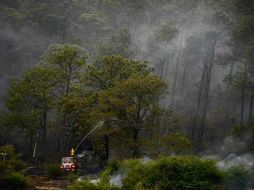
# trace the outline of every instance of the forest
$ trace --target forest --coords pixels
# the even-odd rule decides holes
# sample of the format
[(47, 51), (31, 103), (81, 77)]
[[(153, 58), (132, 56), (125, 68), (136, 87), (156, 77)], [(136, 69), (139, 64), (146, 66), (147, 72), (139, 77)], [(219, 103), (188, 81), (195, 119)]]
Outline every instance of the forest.
[[(100, 176), (100, 182), (96, 185), (87, 180), (80, 182), (68, 181), (68, 190), (118, 190), (149, 190), (234, 189), (238, 190), (254, 187), (254, 39), (254, 0), (248, 0), (18, 0), (0, 0), (0, 171), (0, 188), (22, 190), (21, 186), (17, 187), (8, 187), (8, 180), (32, 181), (24, 172), (26, 168), (37, 167), (41, 170), (56, 170), (61, 158), (70, 155), (73, 150), (78, 157), (87, 157), (85, 173), (95, 165), (96, 175)], [(119, 176), (121, 183), (111, 182)], [(29, 187), (23, 187), (29, 190), (34, 182), (27, 182)], [(93, 163), (88, 163), (89, 156)], [(77, 178), (82, 174), (75, 174)], [(70, 173), (69, 178), (75, 175)]]

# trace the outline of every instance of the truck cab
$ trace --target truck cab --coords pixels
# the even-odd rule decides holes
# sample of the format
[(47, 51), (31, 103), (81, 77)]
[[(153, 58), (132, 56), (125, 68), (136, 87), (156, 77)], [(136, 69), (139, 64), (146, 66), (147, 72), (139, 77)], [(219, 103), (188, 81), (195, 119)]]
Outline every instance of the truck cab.
[(73, 157), (62, 157), (61, 164), (61, 170), (64, 172), (77, 172), (77, 163), (75, 158)]

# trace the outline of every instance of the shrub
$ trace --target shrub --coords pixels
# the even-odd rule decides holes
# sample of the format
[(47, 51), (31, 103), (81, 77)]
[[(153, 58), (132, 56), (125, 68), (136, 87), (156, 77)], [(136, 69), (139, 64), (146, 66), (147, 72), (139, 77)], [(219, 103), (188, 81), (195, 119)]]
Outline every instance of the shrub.
[(236, 166), (231, 168), (226, 171), (226, 184), (228, 189), (231, 190), (245, 190), (247, 185), (248, 179), (248, 171), (241, 166)]
[(111, 185), (99, 184), (101, 183), (97, 184), (94, 184), (88, 181), (81, 181), (83, 182), (78, 182), (74, 184), (69, 186), (68, 189), (71, 190), (120, 190), (119, 188), (110, 186)]
[(15, 150), (12, 145), (3, 145), (5, 146), (1, 146), (0, 149), (0, 153), (7, 153), (6, 159), (8, 160), (9, 159), (18, 159), (18, 157), (15, 151)]
[(177, 155), (181, 155), (185, 154), (185, 155), (191, 151), (192, 147), (191, 141), (188, 137), (183, 134), (177, 133), (173, 134), (171, 134), (163, 137), (162, 140), (163, 145), (165, 150), (168, 154), (172, 154), (173, 153)]
[(65, 175), (65, 178), (68, 182), (73, 183), (78, 179), (78, 175), (77, 175), (73, 173), (69, 173), (66, 177)]
[(21, 171), (22, 170), (25, 168), (25, 164), (20, 160), (14, 149), (11, 145), (0, 146), (0, 153), (5, 153), (7, 154), (4, 161), (3, 157), (0, 157), (0, 168), (1, 174), (5, 174), (7, 172)]
[(110, 164), (108, 164), (107, 168), (110, 172), (110, 174), (113, 174), (120, 169), (121, 164), (120, 161), (115, 160), (108, 163)]
[(69, 186), (68, 189), (71, 190), (100, 190), (100, 189), (97, 185), (93, 184), (88, 181), (81, 181), (83, 182), (79, 182)]
[(26, 177), (21, 174), (16, 172), (12, 172), (7, 174), (0, 179), (0, 185), (1, 189), (8, 190), (23, 190), (27, 189), (29, 182), (29, 178)]
[(128, 172), (127, 177), (123, 181), (123, 189), (126, 190), (140, 189), (145, 190), (151, 189), (162, 190), (177, 190), (175, 189), (188, 190), (196, 189), (203, 190), (214, 190), (220, 188), (222, 185), (223, 179), (223, 175), (216, 167), (214, 162), (210, 161), (201, 160), (197, 158), (193, 157), (174, 157), (172, 158), (162, 158), (158, 160), (152, 161), (147, 164), (141, 164)]
[(114, 161), (110, 163), (109, 164), (106, 168), (102, 173), (100, 176), (100, 184), (102, 185), (106, 185), (110, 186), (110, 176), (113, 176), (120, 173), (128, 173), (141, 165), (141, 160), (135, 159), (131, 159), (133, 160), (125, 160), (121, 162), (117, 161)]
[(8, 161), (7, 162), (7, 163), (13, 171), (23, 171), (21, 170), (25, 169), (25, 164), (20, 160), (16, 159), (12, 159)]
[(49, 178), (57, 178), (62, 176), (63, 174), (62, 172), (59, 164), (49, 164), (45, 166), (47, 173), (47, 174)]
[(120, 163), (109, 165), (103, 173), (102, 173), (100, 182), (96, 185), (86, 182), (78, 183), (70, 187), (71, 190), (91, 190), (117, 190), (121, 188), (114, 187), (109, 183), (111, 177), (121, 173), (123, 177), (123, 185), (122, 190), (195, 190), (218, 190), (224, 188), (223, 184), (224, 174), (220, 171), (219, 171), (215, 165), (215, 162), (206, 160), (202, 160), (195, 157), (175, 157), (167, 158), (165, 157), (160, 159), (152, 161), (146, 162), (142, 162), (142, 160), (126, 160)]

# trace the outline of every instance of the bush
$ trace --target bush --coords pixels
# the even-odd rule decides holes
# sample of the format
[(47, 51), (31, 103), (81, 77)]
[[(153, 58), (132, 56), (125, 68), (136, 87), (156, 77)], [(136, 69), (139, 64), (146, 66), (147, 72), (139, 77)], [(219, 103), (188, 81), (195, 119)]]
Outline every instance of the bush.
[(6, 160), (13, 159), (18, 159), (18, 155), (16, 154), (15, 150), (12, 145), (3, 145), (5, 146), (1, 146), (0, 149), (0, 153), (7, 153)]
[(190, 152), (191, 152), (192, 146), (191, 141), (188, 137), (183, 134), (177, 133), (173, 134), (171, 134), (163, 137), (162, 140), (162, 142), (166, 153), (167, 152), (169, 154), (183, 155), (184, 153), (185, 155)]
[(57, 178), (62, 176), (63, 174), (62, 172), (59, 164), (48, 164), (50, 165), (46, 165), (46, 168), (45, 166), (47, 173), (48, 177), (51, 178)]
[(179, 190), (191, 190), (195, 189), (204, 190), (216, 190), (223, 187), (223, 173), (218, 170), (213, 161), (201, 160), (195, 157), (173, 157), (171, 158), (162, 158), (158, 160), (151, 161), (147, 163), (142, 163), (142, 161), (133, 160), (131, 161), (124, 161), (122, 167), (125, 172), (126, 170), (126, 176), (123, 180), (123, 188), (121, 189), (128, 190)]
[(65, 175), (65, 178), (68, 182), (73, 183), (78, 179), (78, 175), (77, 175), (73, 173), (69, 173), (66, 177)]
[(26, 177), (21, 174), (16, 172), (12, 172), (7, 174), (0, 179), (0, 185), (1, 189), (8, 190), (23, 190), (27, 189), (29, 182), (29, 178)]
[(79, 182), (69, 186), (68, 189), (71, 190), (101, 190), (98, 186), (87, 181), (81, 181), (83, 182)]
[(231, 168), (226, 171), (226, 184), (228, 189), (231, 190), (245, 190), (247, 186), (248, 180), (248, 171), (241, 166), (236, 166)]
[(0, 153), (5, 153), (7, 154), (4, 161), (3, 156), (0, 157), (0, 168), (1, 174), (5, 174), (7, 172), (21, 171), (22, 170), (25, 168), (25, 164), (20, 160), (14, 149), (11, 145), (0, 146)]
[[(202, 160), (195, 157), (176, 157), (166, 158), (167, 157), (156, 160), (147, 162), (143, 162), (142, 160), (126, 160), (120, 163), (115, 162), (109, 165), (106, 169), (102, 174), (98, 185), (91, 184), (90, 182), (84, 182), (75, 184), (72, 186), (70, 186), (70, 190), (120, 190), (118, 189), (127, 190), (218, 190), (224, 188), (223, 184), (224, 174), (220, 171), (219, 171), (215, 165), (215, 162), (206, 160)], [(119, 175), (123, 177), (122, 184), (123, 184), (122, 188), (112, 187), (110, 180), (111, 176), (116, 176)]]
[(68, 189), (71, 190), (120, 190), (119, 188), (110, 186), (111, 185), (101, 184), (102, 183), (96, 184), (98, 185), (92, 183), (88, 181), (81, 181), (83, 182), (78, 182), (74, 184), (69, 186)]
[(7, 164), (10, 166), (11, 170), (16, 171), (23, 171), (21, 170), (25, 169), (25, 164), (21, 161), (17, 159), (12, 159), (8, 161), (7, 160)]

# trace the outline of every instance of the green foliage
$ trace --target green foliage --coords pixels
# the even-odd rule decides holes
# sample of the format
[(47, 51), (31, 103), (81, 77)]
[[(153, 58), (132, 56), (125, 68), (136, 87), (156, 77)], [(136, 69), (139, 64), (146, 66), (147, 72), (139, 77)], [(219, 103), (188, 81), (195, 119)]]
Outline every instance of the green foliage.
[(121, 6), (121, 0), (103, 0), (103, 2), (104, 6), (109, 7), (113, 7), (111, 8), (118, 7), (120, 4)]
[(57, 178), (62, 176), (63, 174), (62, 172), (59, 164), (49, 164), (45, 166), (46, 170), (47, 170), (47, 174), (49, 178)]
[(107, 165), (106, 171), (107, 170), (109, 170), (109, 172), (111, 175), (115, 173), (120, 169), (121, 165), (120, 161), (116, 160), (112, 161)]
[(96, 185), (91, 183), (88, 181), (81, 181), (83, 182), (76, 183), (72, 185), (71, 185), (67, 188), (70, 190), (103, 190), (97, 186)]
[(84, 14), (80, 15), (80, 19), (81, 21), (89, 23), (90, 21), (90, 23), (99, 27), (101, 25), (107, 24), (104, 22), (106, 22), (100, 14), (100, 12), (93, 12), (91, 13), (82, 13)]
[(235, 125), (237, 126), (233, 126), (231, 130), (232, 135), (236, 137), (242, 137), (248, 130), (249, 132), (248, 126), (246, 125)]
[(8, 110), (3, 116), (1, 120), (6, 128), (11, 132), (13, 131), (9, 130), (15, 127), (24, 130), (28, 134), (36, 134), (43, 136), (45, 141), (49, 121), (47, 117), (48, 112), (52, 109), (56, 102), (55, 90), (55, 86), (59, 81), (59, 74), (56, 69), (45, 66), (38, 65), (25, 71), (23, 75), (20, 80), (14, 81), (8, 91), (5, 101), (6, 106)]
[(254, 2), (251, 0), (234, 0), (236, 9), (237, 9), (239, 13), (247, 15), (254, 15)]
[(124, 176), (127, 176), (123, 180), (123, 188), (121, 189), (128, 190), (139, 189), (146, 190), (150, 190), (154, 189), (159, 190), (174, 190), (178, 189), (185, 190), (198, 189), (209, 190), (217, 190), (223, 187), (223, 173), (218, 170), (213, 161), (201, 160), (195, 157), (175, 157), (167, 158), (165, 157), (160, 159), (152, 161), (146, 162), (142, 162), (142, 160), (136, 160), (124, 161), (121, 165), (118, 172), (124, 172)]
[(131, 115), (138, 114), (142, 117), (136, 119), (144, 120), (145, 115), (139, 113), (143, 110), (146, 110), (152, 107), (156, 102), (158, 98), (163, 92), (166, 86), (164, 82), (155, 76), (150, 75), (148, 76), (133, 75), (128, 79), (124, 81), (117, 83), (114, 87), (107, 91), (102, 92), (99, 97), (99, 100), (103, 109), (108, 110), (117, 115), (122, 114), (122, 111), (124, 111), (126, 115), (126, 120), (131, 120)]
[(102, 173), (101, 172), (100, 179), (100, 183), (103, 184), (109, 184), (110, 178), (110, 176), (115, 174), (116, 173), (120, 170), (122, 166), (120, 162), (121, 161), (115, 160), (109, 163), (108, 164)]
[(78, 182), (69, 186), (68, 189), (71, 190), (120, 190), (120, 188), (109, 186), (111, 185), (106, 185), (101, 183), (95, 184), (92, 183), (88, 181), (81, 181), (83, 182)]
[(10, 173), (7, 173), (5, 176), (1, 177), (0, 178), (0, 185), (1, 189), (8, 190), (26, 190), (29, 184), (29, 178), (28, 178), (24, 176), (20, 173), (14, 172)]
[(102, 58), (99, 62), (94, 63), (93, 67), (90, 67), (88, 73), (87, 79), (91, 81), (90, 82), (91, 85), (98, 88), (99, 86), (99, 90), (105, 90), (114, 86), (116, 82), (119, 82), (128, 79), (131, 75), (136, 74), (148, 74), (149, 70), (148, 66), (146, 62), (130, 60), (118, 55), (113, 55), (109, 56), (106, 56)]
[(236, 166), (231, 168), (226, 171), (226, 184), (228, 189), (231, 190), (245, 190), (247, 186), (248, 178), (248, 172), (244, 167), (238, 166)]
[(1, 146), (0, 149), (0, 153), (4, 153), (8, 154), (8, 158), (15, 159), (19, 158), (18, 157), (15, 151), (15, 150), (12, 145), (3, 145), (5, 146)]
[(246, 51), (247, 59), (249, 64), (249, 68), (250, 72), (253, 72), (254, 70), (254, 63), (253, 65), (254, 61), (254, 36), (253, 34), (253, 38), (250, 42)]
[(155, 76), (151, 75), (146, 76), (139, 74), (135, 74), (125, 81), (117, 82), (114, 87), (106, 91), (102, 91), (99, 95), (99, 103), (105, 118), (107, 117), (109, 119), (116, 117), (119, 122), (118, 127), (124, 127), (125, 130), (130, 130), (132, 141), (129, 141), (128, 145), (133, 153), (132, 156), (134, 157), (138, 157), (140, 153), (139, 146), (139, 132), (141, 128), (146, 128), (145, 122), (145, 118), (152, 114), (147, 110), (153, 110), (154, 107), (157, 107), (157, 100), (163, 93), (166, 88), (166, 84), (162, 80)]
[(68, 182), (72, 184), (73, 183), (78, 179), (78, 175), (73, 173), (70, 173), (66, 175), (65, 178)]
[(241, 18), (237, 26), (235, 27), (234, 34), (235, 39), (236, 39), (242, 42), (247, 43), (254, 37), (254, 17), (247, 15), (249, 16), (245, 16), (241, 17)]
[(160, 42), (169, 42), (177, 36), (178, 32), (178, 31), (175, 27), (172, 22), (166, 21), (162, 21), (155, 32), (155, 40), (159, 41)]
[(131, 36), (130, 32), (126, 29), (121, 29), (113, 34), (110, 38), (99, 43), (98, 48), (98, 55), (99, 57), (116, 55), (120, 55), (127, 58), (131, 56), (134, 53), (130, 51), (131, 41)]
[(106, 104), (108, 105), (112, 105), (113, 110), (114, 108), (115, 107), (120, 108), (122, 105), (122, 108), (126, 108), (126, 111), (130, 113), (130, 114), (136, 112), (138, 108), (141, 109), (145, 109), (147, 105), (148, 106), (152, 105), (163, 92), (166, 86), (164, 82), (155, 76), (149, 75), (150, 76), (134, 75), (125, 81), (123, 81), (118, 83), (117, 82), (115, 87), (106, 92), (102, 93), (100, 98), (101, 102)]
[(55, 86), (59, 79), (58, 71), (48, 67), (36, 66), (27, 70), (22, 77), (21, 80), (15, 81), (12, 84), (8, 92), (8, 96), (7, 97), (5, 103), (10, 112), (10, 119), (17, 119), (17, 124), (22, 123), (28, 126), (33, 125), (36, 120), (33, 116), (37, 116), (41, 114), (45, 111), (48, 111), (52, 106), (54, 102), (53, 91)]
[(5, 174), (6, 172), (19, 171), (23, 170), (25, 168), (25, 164), (20, 160), (17, 154), (14, 149), (11, 145), (0, 146), (0, 153), (4, 153), (7, 154), (5, 158), (5, 161), (3, 156), (0, 156), (0, 170), (2, 174)]
[(232, 85), (237, 89), (243, 90), (244, 89), (245, 89), (249, 82), (249, 79), (247, 75), (247, 71), (242, 69), (243, 68), (239, 68), (239, 70), (237, 70), (233, 77)]
[(145, 10), (147, 8), (151, 7), (153, 1), (149, 0), (131, 0), (127, 1), (121, 0), (103, 0), (103, 3), (106, 8), (110, 8), (119, 9), (125, 12), (131, 17), (132, 16), (136, 16), (142, 12), (141, 10)]
[(163, 138), (163, 143), (166, 150), (166, 152), (173, 153), (175, 153), (177, 155), (181, 154), (185, 154), (191, 151), (192, 145), (191, 140), (185, 135), (178, 133), (174, 133), (176, 134), (171, 134), (164, 137)]
[(62, 44), (64, 45), (56, 44), (58, 45), (53, 45), (49, 47), (48, 51), (44, 54), (43, 59), (47, 64), (55, 64), (60, 66), (58, 67), (63, 67), (67, 66), (71, 64), (77, 65), (81, 65), (85, 64), (87, 57), (88, 56), (86, 50), (81, 47), (77, 45), (69, 44)]
[(0, 4), (0, 10), (1, 14), (0, 12), (1, 19), (3, 19), (11, 23), (20, 23), (24, 20), (25, 16), (26, 15), (22, 14), (23, 13), (17, 10), (17, 9), (5, 6), (1, 6)]

